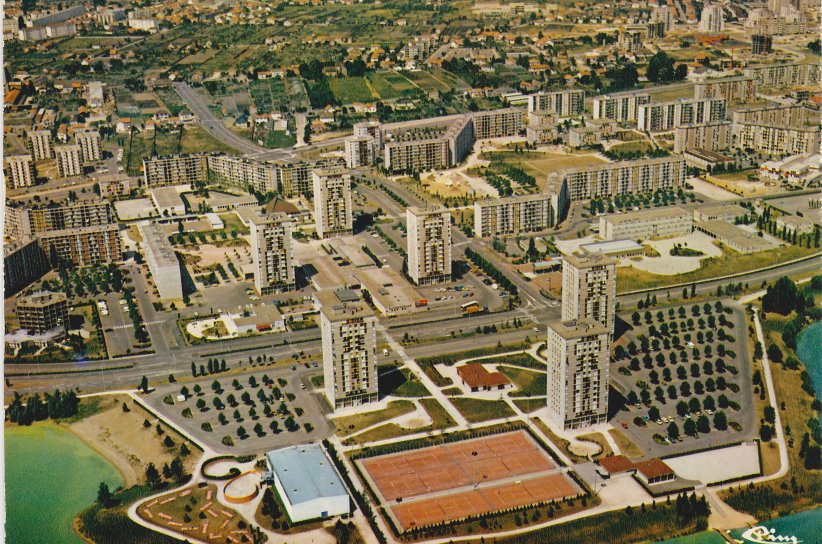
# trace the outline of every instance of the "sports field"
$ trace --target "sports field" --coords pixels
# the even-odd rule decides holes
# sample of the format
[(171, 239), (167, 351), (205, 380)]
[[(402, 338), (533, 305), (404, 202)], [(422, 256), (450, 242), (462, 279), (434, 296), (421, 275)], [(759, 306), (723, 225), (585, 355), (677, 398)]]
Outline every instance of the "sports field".
[(580, 493), (579, 487), (558, 470), (546, 452), (524, 430), (363, 459), (359, 464), (379, 496), (382, 503), (387, 506), (401, 531), (443, 522), (463, 519), (470, 516), (559, 499)]

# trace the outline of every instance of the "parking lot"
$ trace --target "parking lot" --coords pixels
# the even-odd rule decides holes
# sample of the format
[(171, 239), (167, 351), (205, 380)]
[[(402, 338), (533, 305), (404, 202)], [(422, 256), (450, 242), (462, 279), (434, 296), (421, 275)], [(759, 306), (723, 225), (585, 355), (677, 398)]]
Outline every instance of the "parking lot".
[[(124, 298), (120, 292), (97, 297), (97, 308), (106, 340), (107, 349), (110, 357), (125, 355), (137, 344), (134, 334), (132, 322), (128, 314), (127, 305), (119, 303)], [(99, 304), (100, 300), (105, 302), (105, 312)]]
[(146, 397), (147, 402), (162, 415), (203, 440), (207, 445), (217, 451), (239, 454), (265, 451), (275, 448), (321, 440), (330, 434), (333, 428), (325, 416), (329, 409), (321, 393), (313, 389), (310, 377), (321, 372), (321, 365), (317, 360), (315, 365), (306, 360), (289, 365), (248, 367), (249, 372), (233, 372), (211, 375), (193, 382), (160, 386)]
[(614, 423), (622, 427), (632, 440), (652, 456), (669, 455), (746, 439), (755, 435), (755, 411), (753, 407), (752, 386), (743, 309), (732, 301), (722, 301), (718, 307), (715, 301), (707, 304), (652, 308), (621, 316), (631, 327), (618, 342), (614, 352), (612, 381), (626, 400), (625, 408), (617, 413)]

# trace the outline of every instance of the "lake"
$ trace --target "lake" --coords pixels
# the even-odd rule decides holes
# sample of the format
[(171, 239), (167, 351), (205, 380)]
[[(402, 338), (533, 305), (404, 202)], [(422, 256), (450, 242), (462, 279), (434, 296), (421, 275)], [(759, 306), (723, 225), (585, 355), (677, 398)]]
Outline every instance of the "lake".
[(817, 398), (822, 399), (822, 321), (818, 321), (803, 329), (797, 340), (797, 355), (804, 364), (811, 378), (815, 392)]
[(55, 425), (40, 424), (29, 427), (17, 427), (5, 430), (6, 506), (6, 542), (18, 544), (82, 544), (82, 540), (72, 531), (72, 521), (77, 514), (96, 500), (99, 483), (104, 480), (112, 490), (123, 485), (122, 477), (112, 465), (70, 432)]

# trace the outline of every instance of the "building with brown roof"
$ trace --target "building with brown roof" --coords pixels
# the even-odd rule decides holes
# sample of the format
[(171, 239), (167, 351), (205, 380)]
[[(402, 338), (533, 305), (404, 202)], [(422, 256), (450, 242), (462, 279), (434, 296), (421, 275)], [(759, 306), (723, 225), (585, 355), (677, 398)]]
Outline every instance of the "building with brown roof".
[(637, 475), (645, 484), (654, 484), (672, 480), (676, 478), (674, 471), (662, 460), (656, 458), (645, 461), (636, 464)]
[(464, 385), (468, 386), (472, 392), (498, 390), (504, 389), (512, 384), (510, 380), (503, 374), (499, 372), (489, 372), (481, 363), (468, 363), (458, 368), (457, 372), (462, 380)]

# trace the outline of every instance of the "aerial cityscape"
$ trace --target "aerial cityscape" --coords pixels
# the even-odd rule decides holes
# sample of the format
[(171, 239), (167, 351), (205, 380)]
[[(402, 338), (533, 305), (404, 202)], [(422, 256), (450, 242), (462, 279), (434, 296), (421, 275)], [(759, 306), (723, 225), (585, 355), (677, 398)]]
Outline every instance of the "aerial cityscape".
[(7, 0), (3, 8), (4, 494), (4, 542), (16, 544), (333, 544), (822, 543), (822, 57), (820, 0), (521, 0)]

